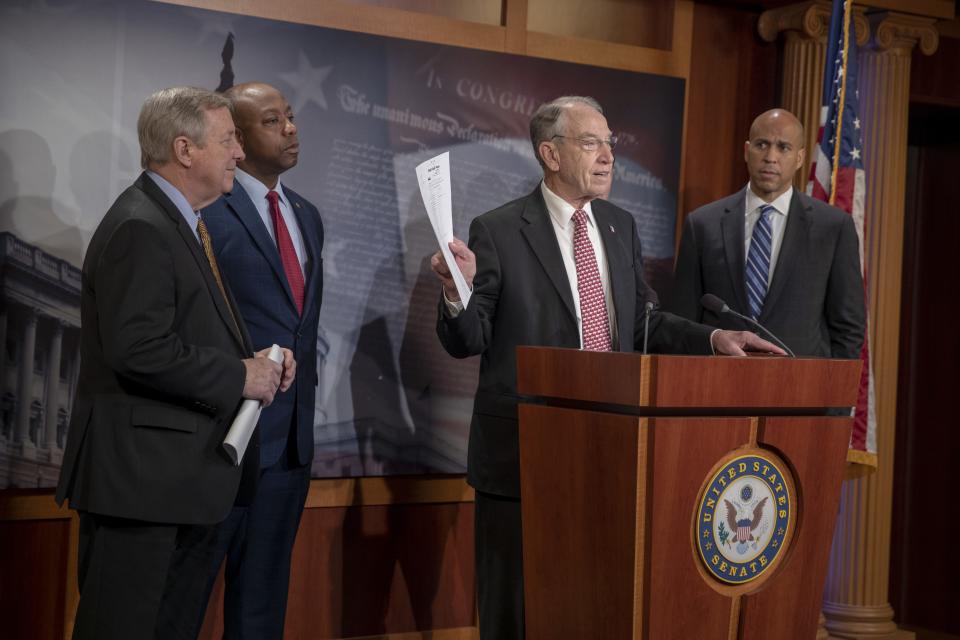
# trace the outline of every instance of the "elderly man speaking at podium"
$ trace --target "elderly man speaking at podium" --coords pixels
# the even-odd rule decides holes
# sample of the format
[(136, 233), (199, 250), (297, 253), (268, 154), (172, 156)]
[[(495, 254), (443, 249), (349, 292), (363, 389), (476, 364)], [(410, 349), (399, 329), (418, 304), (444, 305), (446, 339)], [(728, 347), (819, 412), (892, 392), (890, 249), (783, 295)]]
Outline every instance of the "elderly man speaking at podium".
[(532, 193), (477, 217), (471, 224), (469, 246), (454, 238), (449, 247), (473, 292), (468, 306), (462, 306), (447, 264), (439, 252), (432, 257), (432, 267), (444, 287), (439, 306), (438, 334), (445, 349), (454, 357), (482, 356), (469, 439), (468, 482), (476, 489), (475, 536), (480, 635), (483, 640), (524, 638), (521, 514), (519, 490), (516, 347), (520, 345), (549, 346), (608, 351), (635, 351), (643, 344), (644, 314), (649, 313), (650, 350), (666, 353), (745, 355), (745, 350), (784, 352), (749, 332), (722, 331), (648, 308), (657, 295), (644, 281), (641, 247), (633, 215), (604, 200), (612, 185), (615, 142), (599, 104), (591, 98), (567, 96), (540, 106), (530, 122), (531, 141), (545, 177)]

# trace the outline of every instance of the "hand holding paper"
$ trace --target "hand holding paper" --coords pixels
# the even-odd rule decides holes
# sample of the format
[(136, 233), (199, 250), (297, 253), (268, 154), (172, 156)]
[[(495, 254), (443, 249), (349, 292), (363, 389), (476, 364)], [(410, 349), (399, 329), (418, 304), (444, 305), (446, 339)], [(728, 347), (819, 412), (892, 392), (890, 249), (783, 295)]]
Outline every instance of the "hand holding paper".
[[(229, 430), (223, 443), (223, 448), (231, 460), (234, 466), (238, 466), (242, 460), (253, 432), (257, 425), (264, 404), (260, 401), (248, 398), (244, 400)], [(278, 345), (273, 344), (266, 358), (278, 364), (284, 364), (284, 352)], [(292, 374), (289, 379), (285, 369), (283, 380), (288, 386), (292, 380)]]
[[(471, 293), (471, 288), (465, 277), (462, 268), (470, 263), (473, 255), (461, 241), (455, 239), (453, 235), (452, 210), (452, 198), (448, 151), (418, 165), (416, 171), (421, 195), (440, 247), (440, 251), (447, 268), (442, 272), (438, 268), (442, 268), (436, 255), (432, 261), (433, 268), (444, 281), (445, 288), (449, 290), (445, 278), (451, 279), (464, 306), (468, 304)], [(466, 250), (455, 256), (449, 245), (457, 242)], [(469, 273), (471, 281), (473, 274)]]
[[(476, 270), (476, 257), (463, 241), (455, 237), (448, 245), (449, 252), (453, 257), (467, 285), (468, 289), (472, 289), (472, 283)], [(452, 301), (460, 301), (459, 291), (447, 262), (442, 251), (437, 251), (431, 258), (431, 268), (437, 274), (443, 285), (446, 297)]]

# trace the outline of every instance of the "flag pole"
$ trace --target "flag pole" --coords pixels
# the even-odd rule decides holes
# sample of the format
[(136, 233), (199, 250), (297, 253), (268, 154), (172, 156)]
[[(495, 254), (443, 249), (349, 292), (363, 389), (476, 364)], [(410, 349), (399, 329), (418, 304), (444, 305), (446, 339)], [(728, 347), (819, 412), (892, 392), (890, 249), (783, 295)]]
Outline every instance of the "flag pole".
[(837, 123), (835, 134), (835, 139), (830, 187), (829, 204), (834, 206), (836, 200), (838, 171), (842, 149), (842, 132), (844, 108), (846, 92), (847, 70), (849, 39), (849, 26), (851, 14), (850, 7), (851, 0), (844, 0), (843, 7), (843, 44), (841, 85), (838, 97), (838, 108), (836, 117)]

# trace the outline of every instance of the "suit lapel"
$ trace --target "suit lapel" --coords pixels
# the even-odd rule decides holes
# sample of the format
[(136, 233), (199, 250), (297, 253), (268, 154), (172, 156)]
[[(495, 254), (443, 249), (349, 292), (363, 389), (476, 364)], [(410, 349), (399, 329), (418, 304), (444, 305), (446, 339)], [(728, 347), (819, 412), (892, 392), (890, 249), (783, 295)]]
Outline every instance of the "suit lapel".
[(178, 233), (197, 264), (203, 279), (209, 291), (219, 315), (244, 353), (249, 351), (248, 346), (240, 332), (240, 314), (233, 303), (224, 298), (214, 276), (209, 262), (197, 238), (186, 222), (178, 209), (155, 183), (143, 173), (138, 182), (142, 190), (157, 202), (175, 225)]
[(278, 247), (270, 236), (258, 211), (247, 193), (239, 182), (235, 181), (232, 192), (224, 196), (226, 203), (235, 214), (246, 229), (282, 287), (291, 306), (295, 309), (295, 302), (280, 259)]
[(745, 219), (745, 190), (741, 192), (725, 210), (721, 222), (721, 231), (726, 260), (733, 289), (736, 295), (737, 311), (744, 312), (748, 309), (745, 287), (745, 277), (744, 266), (745, 262), (744, 247), (745, 239), (744, 235)]
[(563, 302), (573, 321), (576, 325), (576, 314), (569, 282), (554, 230), (539, 185), (525, 203), (521, 217), (528, 224), (520, 229)]
[[(592, 210), (605, 251), (614, 305), (618, 342), (622, 343), (631, 330), (629, 316), (624, 311), (627, 301), (636, 296), (636, 283), (633, 277), (634, 271), (628, 268), (631, 254), (624, 246), (624, 234), (629, 234), (629, 229), (617, 229), (613, 217), (600, 200), (593, 200)], [(614, 345), (615, 351), (618, 345)]]
[(774, 308), (777, 300), (784, 290), (794, 269), (800, 258), (799, 254), (804, 244), (803, 239), (808, 236), (808, 230), (810, 222), (806, 209), (795, 188), (792, 198), (781, 245), (774, 271), (774, 275), (765, 298), (761, 317), (765, 316), (768, 309)]
[(321, 287), (317, 286), (318, 278), (322, 278), (322, 231), (318, 229), (313, 216), (309, 215), (309, 210), (307, 205), (300, 196), (284, 186), (284, 192), (289, 199), (308, 253), (306, 262), (309, 272), (305, 274), (305, 296), (302, 317), (306, 317), (311, 306), (321, 292)]

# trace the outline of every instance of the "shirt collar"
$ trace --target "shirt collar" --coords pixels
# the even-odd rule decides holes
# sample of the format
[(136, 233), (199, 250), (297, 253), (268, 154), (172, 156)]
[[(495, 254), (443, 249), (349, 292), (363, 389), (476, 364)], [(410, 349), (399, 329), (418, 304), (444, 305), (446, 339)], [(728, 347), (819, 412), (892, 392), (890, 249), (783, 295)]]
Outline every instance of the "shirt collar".
[[(769, 204), (773, 206), (776, 211), (786, 217), (789, 211), (791, 201), (794, 189), (792, 184), (786, 191)], [(748, 215), (757, 211), (763, 206), (768, 204), (753, 192), (748, 182), (746, 190), (746, 196), (745, 213)]]
[(197, 234), (198, 213), (194, 210), (180, 190), (156, 172), (147, 169), (146, 173), (171, 201), (181, 214), (184, 219), (195, 235)]
[[(253, 202), (258, 204), (266, 201), (267, 194), (269, 190), (261, 181), (237, 167), (235, 171), (235, 177), (247, 193)], [(280, 201), (289, 207), (289, 202), (283, 190), (282, 185), (279, 180), (274, 190), (278, 193)]]
[[(576, 210), (573, 206), (549, 189), (545, 182), (541, 182), (541, 189), (548, 212), (553, 221), (562, 228), (567, 228)], [(588, 224), (594, 225), (590, 201), (582, 207), (587, 216)]]

